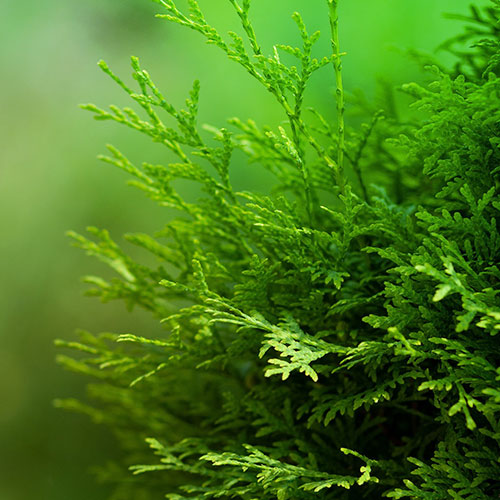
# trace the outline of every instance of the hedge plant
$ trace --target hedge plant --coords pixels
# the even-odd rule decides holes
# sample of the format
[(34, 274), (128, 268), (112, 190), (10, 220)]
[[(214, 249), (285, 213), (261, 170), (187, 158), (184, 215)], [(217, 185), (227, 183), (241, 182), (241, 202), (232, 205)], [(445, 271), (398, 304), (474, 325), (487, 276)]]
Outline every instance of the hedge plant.
[[(58, 405), (84, 412), (113, 430), (123, 450), (122, 460), (102, 471), (116, 486), (113, 499), (353, 499), (363, 498), (488, 499), (500, 497), (500, 238), (497, 225), (500, 219), (500, 1), (494, 0), (485, 8), (472, 7), (463, 34), (444, 44), (458, 61), (451, 70), (436, 62), (427, 67), (431, 84), (408, 83), (399, 90), (412, 97), (412, 111), (396, 109), (390, 87), (376, 103), (360, 99), (351, 105), (367, 117), (364, 124), (350, 128), (342, 77), (343, 48), (338, 37), (338, 0), (318, 3), (330, 20), (331, 51), (323, 57), (315, 56), (319, 33), (309, 33), (299, 13), (293, 15), (303, 43), (298, 47), (278, 43), (270, 55), (261, 46), (251, 22), (250, 0), (229, 0), (241, 23), (226, 37), (209, 24), (196, 0), (184, 10), (173, 0), (159, 0), (162, 18), (194, 30), (242, 68), (274, 97), (283, 112), (283, 127), (271, 128), (234, 118), (223, 128), (203, 128), (196, 122), (200, 85), (196, 81), (183, 108), (168, 100), (136, 58), (132, 58), (134, 85), (126, 83), (103, 62), (99, 65), (130, 97), (136, 108), (84, 106), (99, 120), (111, 120), (144, 134), (167, 149), (175, 160), (168, 164), (134, 164), (112, 145), (102, 160), (128, 172), (133, 184), (159, 205), (175, 209), (178, 215), (153, 234), (127, 234), (124, 239), (155, 256), (155, 266), (134, 260), (104, 229), (89, 228), (90, 237), (70, 233), (76, 244), (114, 269), (116, 278), (86, 277), (92, 295), (145, 309), (158, 320), (156, 335), (81, 332), (81, 341), (58, 343), (79, 352), (59, 359), (68, 368), (95, 379), (89, 386), (89, 402), (59, 401)], [(318, 71), (336, 87), (336, 118), (332, 123), (319, 109), (309, 109), (304, 94), (310, 79)], [(231, 181), (235, 169), (267, 169), (275, 178), (271, 194), (234, 190)], [(179, 178), (199, 184), (200, 197), (194, 204), (176, 188)]]

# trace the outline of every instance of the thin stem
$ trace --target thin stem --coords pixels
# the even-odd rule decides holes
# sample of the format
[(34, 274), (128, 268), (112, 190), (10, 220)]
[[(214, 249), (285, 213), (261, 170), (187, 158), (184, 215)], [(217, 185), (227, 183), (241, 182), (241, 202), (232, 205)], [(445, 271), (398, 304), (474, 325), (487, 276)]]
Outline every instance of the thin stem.
[(380, 111), (374, 115), (371, 122), (363, 135), (358, 148), (354, 157), (355, 158), (350, 158), (346, 153), (346, 156), (350, 161), (352, 165), (353, 169), (357, 176), (363, 195), (363, 197), (366, 203), (370, 204), (366, 186), (363, 177), (361, 169), (360, 163), (364, 150), (367, 145), (369, 139), (375, 127), (378, 122), (382, 117), (382, 112)]
[(331, 34), (331, 43), (334, 56), (333, 63), (336, 80), (336, 95), (337, 111), (338, 133), (337, 171), (337, 181), (341, 194), (344, 194), (345, 183), (344, 170), (345, 131), (344, 118), (345, 103), (344, 102), (344, 93), (342, 75), (342, 63), (339, 43), (338, 22), (338, 6), (339, 0), (328, 0)]
[[(308, 218), (309, 226), (313, 228), (313, 207), (311, 189), (310, 181), (308, 171), (305, 162), (305, 155), (297, 129), (293, 116), (289, 116), (289, 119), (292, 132), (293, 142), (300, 160), (300, 171), (304, 185), (306, 201), (306, 210)], [(295, 117), (300, 120), (300, 114), (296, 114)]]

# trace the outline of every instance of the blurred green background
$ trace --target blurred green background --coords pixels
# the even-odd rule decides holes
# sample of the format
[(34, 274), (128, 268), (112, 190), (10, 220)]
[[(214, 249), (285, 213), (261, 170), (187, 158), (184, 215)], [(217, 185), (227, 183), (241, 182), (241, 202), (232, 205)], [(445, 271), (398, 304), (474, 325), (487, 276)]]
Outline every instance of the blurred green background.
[[(169, 216), (126, 185), (126, 175), (94, 159), (110, 141), (134, 160), (169, 161), (163, 150), (115, 124), (93, 122), (90, 115), (76, 107), (81, 102), (130, 104), (120, 90), (95, 65), (102, 57), (121, 76), (129, 76), (129, 55), (136, 54), (174, 104), (181, 105), (194, 78), (202, 80), (200, 120), (221, 127), (231, 115), (275, 125), (284, 120), (269, 95), (213, 47), (205, 45), (197, 34), (152, 17), (162, 9), (148, 0), (86, 0), (47, 0), (43, 2), (5, 0), (0, 3), (0, 87), (0, 231), (0, 500), (97, 500), (107, 498), (106, 486), (97, 484), (89, 471), (91, 465), (104, 463), (118, 453), (107, 430), (89, 423), (85, 417), (53, 409), (52, 402), (55, 397), (83, 396), (86, 381), (56, 366), (53, 338), (73, 339), (75, 328), (150, 334), (159, 326), (140, 311), (129, 314), (121, 304), (100, 305), (96, 300), (82, 297), (81, 275), (105, 272), (100, 265), (70, 246), (64, 234), (69, 228), (82, 232), (88, 224), (109, 228), (115, 237), (130, 231), (153, 231), (162, 227)], [(468, 0), (344, 0), (341, 9), (342, 49), (349, 53), (344, 62), (346, 89), (360, 88), (372, 96), (376, 79), (381, 76), (395, 84), (422, 77), (417, 67), (400, 49), (413, 47), (431, 52), (443, 40), (459, 31), (461, 24), (443, 19), (442, 12), (466, 12)], [(310, 30), (323, 29), (322, 49), (328, 51), (326, 8), (323, 0), (254, 0), (255, 27), (268, 51), (274, 43), (292, 43), (298, 39), (290, 15), (295, 9), (302, 12)], [(332, 69), (327, 67), (313, 83), (308, 101), (332, 117)], [(209, 21), (222, 30), (234, 28), (236, 19), (227, 0), (200, 0)], [(248, 190), (263, 184), (260, 171), (235, 167), (237, 183)]]

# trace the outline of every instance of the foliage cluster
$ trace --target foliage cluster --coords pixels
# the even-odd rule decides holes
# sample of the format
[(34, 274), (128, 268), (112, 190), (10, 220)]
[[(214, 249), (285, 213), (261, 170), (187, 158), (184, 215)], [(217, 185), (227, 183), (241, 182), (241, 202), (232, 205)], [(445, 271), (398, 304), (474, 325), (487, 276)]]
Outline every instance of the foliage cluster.
[[(175, 208), (180, 214), (155, 235), (127, 234), (126, 240), (158, 258), (156, 267), (133, 260), (104, 230), (90, 229), (93, 239), (71, 233), (77, 245), (115, 269), (117, 278), (86, 277), (91, 293), (106, 301), (119, 299), (150, 311), (164, 326), (153, 339), (133, 334), (81, 334), (81, 342), (59, 342), (63, 346), (83, 352), (82, 356), (60, 356), (62, 364), (97, 380), (89, 388), (93, 406), (74, 400), (59, 401), (62, 406), (85, 412), (114, 430), (124, 450), (124, 462), (132, 467), (133, 477), (115, 464), (106, 473), (117, 480), (116, 499), (185, 498), (198, 499), (223, 498), (259, 499), (360, 498), (486, 499), (500, 496), (500, 298), (500, 237), (497, 226), (500, 216), (500, 81), (499, 0), (483, 11), (472, 7), (465, 34), (447, 45), (460, 59), (453, 71), (433, 65), (431, 85), (406, 84), (402, 89), (414, 99), (412, 120), (401, 120), (388, 90), (383, 109), (360, 103), (369, 119), (359, 129), (346, 128), (336, 0), (326, 0), (332, 39), (332, 54), (318, 59), (313, 50), (320, 33), (309, 34), (299, 14), (294, 15), (303, 46), (276, 45), (269, 57), (260, 45), (249, 17), (250, 0), (229, 0), (241, 20), (240, 33), (231, 32), (227, 40), (207, 22), (196, 0), (190, 0), (187, 14), (171, 0), (157, 0), (165, 10), (161, 17), (197, 31), (260, 82), (282, 107), (287, 124), (275, 130), (233, 118), (227, 128), (200, 129), (196, 123), (200, 85), (196, 81), (183, 109), (171, 104), (134, 57), (132, 63), (137, 90), (130, 88), (103, 63), (99, 65), (140, 107), (143, 117), (131, 108), (84, 106), (100, 120), (112, 120), (141, 132), (168, 149), (178, 159), (167, 165), (135, 165), (113, 146), (103, 160), (129, 172), (135, 185), (162, 206)], [(312, 74), (331, 65), (336, 85), (337, 119), (333, 125), (319, 111), (305, 108), (304, 93)], [(245, 157), (247, 168), (265, 168), (277, 179), (270, 195), (233, 190), (230, 170)], [(202, 194), (194, 204), (176, 189), (179, 178), (199, 184)], [(458, 48), (463, 41), (474, 46), (465, 52)]]

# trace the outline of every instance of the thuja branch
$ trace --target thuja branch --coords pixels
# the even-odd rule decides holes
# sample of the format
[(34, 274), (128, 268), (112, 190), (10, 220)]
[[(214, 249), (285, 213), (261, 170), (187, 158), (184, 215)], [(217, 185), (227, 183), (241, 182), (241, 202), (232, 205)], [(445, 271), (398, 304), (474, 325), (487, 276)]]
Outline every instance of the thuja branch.
[(344, 161), (345, 139), (344, 112), (345, 108), (343, 83), (342, 76), (342, 63), (339, 43), (338, 22), (338, 0), (327, 0), (329, 8), (329, 15), (331, 31), (331, 43), (334, 56), (333, 63), (336, 80), (336, 94), (337, 112), (338, 134), (337, 172), (337, 181), (341, 195), (344, 193), (345, 178), (344, 177)]
[[(257, 59), (257, 64), (252, 61), (243, 44), (243, 40), (233, 32), (229, 32), (234, 42), (228, 45), (216, 30), (207, 23), (196, 0), (189, 0), (190, 16), (184, 15), (176, 6), (174, 0), (152, 0), (161, 5), (167, 10), (168, 14), (157, 14), (157, 18), (163, 18), (189, 28), (201, 34), (206, 38), (207, 42), (216, 46), (227, 54), (229, 58), (244, 67), (248, 73), (258, 81), (273, 95), (288, 117), (292, 129), (292, 133), (297, 134), (297, 139), (301, 134), (305, 143), (309, 144), (315, 151), (318, 156), (332, 172), (334, 182), (338, 184), (342, 194), (344, 181), (339, 182), (339, 178), (343, 180), (343, 167), (340, 173), (336, 162), (312, 135), (298, 112), (288, 101), (283, 91), (277, 83), (287, 76), (283, 72), (283, 67), (268, 58), (264, 57), (252, 26), (249, 20), (250, 1), (246, 0), (241, 6), (236, 0), (230, 0), (240, 19), (244, 31), (251, 46), (252, 52)], [(308, 179), (306, 174), (305, 182), (306, 196), (311, 197), (310, 189), (307, 185)], [(321, 65), (316, 66), (317, 70)]]
[[(206, 22), (197, 0), (186, 0), (188, 14), (178, 11), (174, 0), (155, 0), (167, 9), (166, 18), (197, 31), (244, 68), (273, 94), (288, 117), (291, 129), (278, 127), (279, 133), (250, 121), (230, 120), (239, 132), (211, 127), (212, 139), (208, 145), (197, 130), (199, 83), (195, 83), (183, 109), (172, 105), (134, 58), (132, 64), (139, 92), (132, 90), (102, 62), (100, 66), (147, 115), (144, 119), (131, 108), (85, 106), (99, 120), (112, 120), (152, 138), (175, 153), (174, 163), (136, 166), (114, 147), (103, 160), (127, 172), (135, 185), (161, 206), (175, 209), (154, 236), (138, 233), (125, 235), (131, 256), (104, 230), (89, 228), (90, 238), (71, 233), (78, 247), (110, 266), (115, 278), (86, 277), (90, 295), (144, 308), (167, 327), (152, 336), (80, 333), (81, 342), (58, 342), (77, 354), (58, 358), (66, 368), (97, 379), (89, 392), (97, 407), (70, 398), (57, 405), (85, 413), (114, 430), (125, 454), (118, 464), (102, 474), (117, 485), (114, 497), (196, 499), (245, 498), (272, 499), (447, 498), (478, 500), (499, 497), (500, 362), (497, 338), (500, 327), (500, 235), (498, 230), (500, 166), (500, 74), (495, 73), (500, 57), (500, 0), (482, 14), (474, 6), (470, 22), (486, 24), (490, 37), (477, 42), (473, 52), (457, 53), (458, 65), (453, 71), (436, 70), (432, 85), (409, 84), (402, 89), (416, 99), (417, 113), (408, 111), (398, 120), (390, 98), (384, 105), (389, 119), (372, 134), (381, 114), (344, 137), (344, 107), (337, 11), (339, 0), (328, 0), (333, 52), (320, 60), (312, 57), (312, 47), (320, 33), (309, 35), (299, 14), (294, 14), (304, 46), (276, 45), (273, 56), (264, 55), (249, 18), (250, 0), (229, 0), (240, 18), (246, 40), (233, 31), (229, 44)], [(334, 62), (338, 118), (331, 124), (313, 109), (320, 125), (310, 126), (301, 113), (304, 91), (312, 73)], [(232, 192), (230, 170), (236, 148), (247, 155), (238, 167), (253, 176), (255, 164), (277, 176), (268, 195), (250, 191)], [(345, 177), (344, 160), (348, 159), (365, 201), (353, 194)], [(313, 198), (316, 188), (343, 193), (337, 200)], [(485, 78), (463, 74), (462, 66), (492, 70)], [(185, 181), (196, 187), (197, 203), (183, 199)], [(279, 50), (298, 59), (301, 67), (284, 65)], [(373, 105), (359, 100), (360, 109), (372, 115)], [(133, 466), (134, 481), (122, 464), (148, 464)], [(375, 196), (368, 204), (367, 180)], [(311, 216), (304, 220), (303, 199)]]

